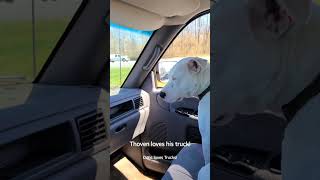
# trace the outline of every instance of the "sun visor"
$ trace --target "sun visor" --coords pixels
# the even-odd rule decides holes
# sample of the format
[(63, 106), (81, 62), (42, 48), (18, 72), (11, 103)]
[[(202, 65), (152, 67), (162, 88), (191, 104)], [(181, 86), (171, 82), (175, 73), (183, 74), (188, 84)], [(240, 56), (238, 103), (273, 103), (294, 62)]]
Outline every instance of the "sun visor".
[(140, 8), (131, 5), (121, 1), (117, 0), (112, 0), (111, 3), (111, 10), (110, 15), (111, 21), (124, 26), (140, 30), (154, 30), (158, 29), (164, 25), (165, 21), (165, 17), (163, 17), (159, 15)]
[(120, 0), (122, 1), (145, 10), (159, 15), (163, 17), (183, 16), (188, 15), (197, 10), (200, 6), (200, 0)]
[(113, 22), (120, 25), (140, 30), (155, 30), (160, 28), (165, 25), (179, 25), (184, 24), (192, 17), (198, 13), (202, 12), (210, 8), (210, 0), (146, 0), (111, 0), (111, 13), (110, 17)]

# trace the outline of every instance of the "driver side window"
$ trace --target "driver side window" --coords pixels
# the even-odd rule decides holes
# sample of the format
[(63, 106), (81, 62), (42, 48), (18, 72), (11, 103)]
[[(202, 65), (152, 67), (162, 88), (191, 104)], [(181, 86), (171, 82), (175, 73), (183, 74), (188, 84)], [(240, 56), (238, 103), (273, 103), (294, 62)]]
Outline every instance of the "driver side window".
[(172, 67), (180, 60), (186, 57), (198, 57), (206, 59), (210, 61), (210, 14), (206, 14), (197, 18), (187, 25), (179, 34), (173, 41), (162, 57), (159, 61), (156, 67), (156, 72), (157, 76), (156, 87), (160, 88), (165, 86), (165, 85), (168, 80), (168, 74)]

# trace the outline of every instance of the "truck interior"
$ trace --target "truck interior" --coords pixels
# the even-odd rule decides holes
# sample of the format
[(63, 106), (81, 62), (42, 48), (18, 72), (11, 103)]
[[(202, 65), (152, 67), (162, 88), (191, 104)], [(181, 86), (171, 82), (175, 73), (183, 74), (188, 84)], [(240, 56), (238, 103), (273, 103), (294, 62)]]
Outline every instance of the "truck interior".
[[(168, 19), (162, 18), (160, 25), (154, 20), (150, 27), (145, 23), (141, 24), (141, 20), (137, 16), (131, 22), (128, 16), (123, 22), (119, 13), (124, 11), (116, 11), (115, 19), (112, 18), (112, 3), (111, 6), (111, 20), (120, 24), (137, 29), (155, 30), (146, 46), (118, 92), (113, 98), (111, 94), (111, 110), (118, 105), (112, 105), (113, 100), (129, 94), (126, 89), (136, 89), (138, 95), (139, 91), (144, 102), (149, 108), (141, 108), (150, 113), (141, 116), (146, 120), (137, 119), (136, 123), (142, 126), (143, 132), (139, 126), (140, 135), (136, 136), (136, 125), (132, 130), (127, 141), (142, 142), (154, 142), (173, 141), (178, 142), (189, 141), (195, 143), (201, 143), (201, 139), (197, 125), (196, 109), (197, 105), (197, 99), (185, 99), (181, 102), (169, 104), (165, 103), (158, 97), (161, 87), (157, 86), (157, 77), (159, 72), (156, 68), (161, 58), (168, 50), (170, 46), (187, 25), (203, 13), (209, 13), (209, 7), (202, 9), (186, 19), (185, 23), (175, 21), (174, 17)], [(228, 124), (218, 123), (213, 129), (213, 142), (211, 147), (213, 162), (212, 179), (233, 180), (257, 179), (268, 180), (282, 180), (282, 160), (284, 156), (294, 166), (299, 166), (294, 161), (294, 157), (283, 153), (282, 145), (288, 123), (286, 118), (266, 109), (257, 113), (246, 114), (240, 112), (228, 117), (219, 117), (223, 123), (224, 119), (233, 118)], [(210, 1), (211, 24), (212, 28), (210, 57), (218, 60), (230, 57), (237, 58), (252, 54), (252, 50), (257, 44), (250, 45), (246, 44), (241, 49), (244, 53), (236, 57), (239, 44), (246, 42), (242, 35), (248, 35), (246, 10), (245, 1), (234, 2), (230, 0), (222, 2)], [(175, 147), (171, 148), (151, 147), (133, 147), (128, 143), (112, 153), (112, 158), (121, 154), (127, 157), (141, 172), (157, 179), (163, 177), (170, 167), (172, 161), (143, 159), (143, 156), (168, 154), (175, 155), (181, 153), (181, 148)], [(302, 51), (296, 51), (308, 57), (305, 53), (315, 50), (317, 40), (314, 28), (318, 28), (319, 8), (316, 1), (312, 6), (312, 14), (309, 22), (305, 27), (305, 33), (296, 41), (303, 42), (299, 45), (308, 45), (308, 51), (301, 47)], [(292, 85), (298, 90), (290, 91), (292, 98), (316, 76), (317, 72), (314, 68), (312, 71), (303, 71), (304, 76), (294, 77), (298, 79), (303, 78), (307, 80), (298, 86)], [(158, 11), (147, 6), (128, 1), (129, 4), (157, 13)], [(219, 63), (214, 64), (213, 71), (223, 73), (223, 69), (219, 69)], [(224, 83), (219, 82), (217, 92), (227, 90), (223, 88)], [(183, 167), (185, 173), (189, 173), (191, 179), (196, 179), (188, 169)], [(313, 57), (310, 62), (314, 65), (318, 59)], [(276, 60), (281, 52), (275, 49)], [(228, 90), (231, 95), (236, 87)], [(300, 143), (303, 144), (303, 139), (298, 138)], [(133, 95), (133, 103), (137, 97)], [(309, 159), (313, 163), (316, 159)], [(302, 145), (299, 149), (306, 148)], [(233, 83), (232, 79), (227, 83)], [(271, 53), (263, 58), (269, 57)], [(257, 59), (262, 57), (257, 55)], [(216, 112), (215, 108), (211, 112)], [(131, 134), (135, 134), (133, 139)], [(160, 12), (166, 12), (167, 9)], [(303, 14), (302, 10), (298, 12)], [(214, 51), (218, 49), (219, 53)], [(116, 122), (121, 120), (113, 120)]]
[[(129, 74), (119, 88), (110, 91), (110, 140), (111, 166), (113, 166), (125, 156), (146, 178), (160, 179), (166, 172), (170, 165), (172, 160), (168, 159), (152, 159), (143, 157), (170, 156), (176, 156), (182, 148), (177, 146), (168, 147), (158, 146), (134, 146), (133, 143), (147, 143), (182, 142), (201, 143), (201, 137), (199, 131), (197, 119), (197, 113), (198, 99), (194, 98), (186, 99), (172, 104), (166, 103), (163, 99), (159, 97), (159, 93), (163, 84), (159, 72), (159, 63), (163, 61), (165, 54), (173, 48), (169, 46), (174, 44), (179, 35), (185, 33), (183, 29), (188, 29), (189, 23), (195, 28), (202, 25), (194, 26), (194, 21), (202, 17), (203, 21), (208, 20), (207, 25), (209, 31), (210, 5), (210, 0), (202, 0), (196, 1), (192, 0), (182, 1), (178, 0), (158, 1), (150, 1), (112, 0), (110, 15), (111, 27), (115, 25), (133, 29), (147, 31), (152, 33), (136, 61)], [(115, 169), (111, 171), (111, 177), (115, 178), (119, 176), (119, 170)], [(175, 58), (168, 58), (165, 65), (172, 66), (174, 64)], [(121, 172), (124, 179), (130, 179), (126, 173), (127, 169)], [(206, 40), (210, 40), (209, 32)], [(209, 58), (209, 45), (208, 47), (208, 60)], [(117, 37), (117, 32), (112, 35)], [(125, 66), (124, 62), (121, 66)]]
[[(215, 86), (214, 101), (216, 105), (212, 111), (214, 118), (217, 122), (212, 134), (213, 142), (213, 179), (230, 180), (260, 179), (265, 180), (296, 179), (319, 179), (317, 162), (319, 161), (318, 146), (315, 142), (317, 132), (316, 127), (319, 122), (317, 120), (318, 98), (314, 99), (304, 107), (293, 107), (293, 109), (301, 109), (291, 121), (286, 115), (286, 110), (299, 94), (319, 75), (319, 57), (318, 48), (319, 34), (319, 1), (243, 1), (223, 0), (216, 3), (211, 9), (213, 18), (211, 23), (212, 29), (211, 49), (213, 61), (212, 76)], [(288, 21), (277, 21), (287, 30), (283, 31), (279, 28), (274, 31), (268, 25), (267, 16), (271, 7), (278, 3), (278, 8), (287, 8), (289, 13), (279, 17), (284, 19), (288, 16)], [(232, 122), (222, 122), (229, 118)], [(312, 95), (319, 94), (319, 90), (314, 94), (307, 92)], [(279, 6), (279, 2), (285, 2)]]
[[(0, 19), (6, 30), (2, 35), (5, 37), (12, 32), (17, 37), (23, 33), (17, 30), (22, 29), (28, 35), (24, 41), (32, 39), (31, 43), (23, 46), (8, 39), (6, 48), (16, 47), (9, 54), (13, 56), (16, 50), (26, 50), (25, 57), (14, 57), (15, 62), (23, 63), (27, 62), (23, 73), (12, 63), (4, 58), (3, 65), (11, 64), (8, 73), (6, 68), (1, 69), (0, 88), (1, 92), (0, 127), (0, 179), (78, 179), (82, 180), (95, 179), (109, 179), (111, 166), (121, 155), (125, 155), (143, 173), (159, 179), (170, 165), (170, 160), (154, 160), (142, 159), (143, 155), (157, 154), (176, 155), (181, 148), (153, 148), (133, 147), (129, 146), (130, 141), (139, 142), (156, 142), (168, 140), (175, 142), (185, 142), (186, 140), (199, 143), (201, 140), (198, 128), (196, 115), (197, 99), (189, 99), (173, 104), (167, 104), (157, 97), (161, 89), (156, 87), (156, 78), (158, 71), (157, 62), (168, 46), (184, 27), (190, 23), (196, 18), (209, 13), (210, 2), (205, 0), (197, 1), (168, 1), (164, 3), (156, 0), (151, 3), (141, 4), (137, 1), (112, 1), (111, 6), (114, 11), (123, 13), (113, 15), (110, 11), (110, 4), (106, 1), (85, 0), (81, 1), (75, 0), (73, 5), (80, 2), (79, 6), (71, 11), (65, 3), (53, 1), (42, 1), (29, 3), (25, 1), (7, 1), (0, 5), (2, 17), (12, 17), (12, 19)], [(152, 35), (125, 81), (118, 90), (110, 92), (109, 76), (110, 66), (108, 43), (110, 38), (109, 19), (119, 24), (133, 28), (153, 31)], [(70, 20), (57, 36), (57, 41), (46, 57), (41, 56), (42, 50), (47, 46), (40, 43), (46, 42), (48, 37), (39, 36), (39, 29), (44, 27), (40, 22), (39, 16), (43, 14), (43, 20), (52, 20), (50, 15), (61, 16), (56, 13), (56, 8), (70, 12)], [(17, 22), (26, 22), (15, 30), (9, 29)], [(46, 29), (41, 33), (50, 34), (52, 29)], [(124, 21), (127, 19), (137, 20), (136, 22)], [(48, 7), (57, 5), (54, 10)], [(16, 17), (12, 12), (19, 12)], [(37, 59), (43, 58), (41, 64)]]
[[(38, 71), (33, 72), (33, 78), (2, 74), (2, 67), (9, 68), (0, 62), (0, 179), (37, 179), (60, 180), (68, 179), (91, 180), (122, 179), (137, 178), (127, 176), (125, 171), (116, 172), (115, 164), (125, 157), (147, 179), (161, 179), (173, 161), (168, 159), (148, 159), (144, 156), (175, 156), (181, 152), (182, 147), (138, 146), (131, 145), (149, 142), (188, 142), (202, 144), (197, 119), (198, 98), (191, 98), (169, 104), (158, 97), (167, 75), (160, 73), (165, 70), (160, 68), (166, 55), (179, 37), (190, 24), (195, 28), (204, 26), (204, 23), (194, 23), (198, 18), (214, 16), (216, 0), (164, 0), (160, 1), (116, 0), (109, 2), (102, 0), (81, 0), (70, 21)], [(281, 180), (281, 145), (286, 124), (286, 120), (272, 113), (236, 114), (228, 125), (215, 126), (212, 135), (214, 142), (211, 146), (213, 162), (212, 178), (222, 180), (244, 180), (248, 179)], [(122, 79), (118, 88), (111, 87), (108, 77), (110, 76), (112, 63), (123, 63), (110, 61), (109, 55), (110, 29), (111, 25), (147, 32), (148, 36), (147, 40), (136, 58), (129, 57), (128, 64), (135, 60), (127, 76)], [(42, 27), (34, 21), (39, 13), (52, 13), (48, 11), (36, 11), (29, 8), (18, 11), (25, 17), (23, 13), (30, 14), (30, 24), (22, 27)], [(0, 22), (3, 23), (3, 19), (14, 3), (26, 3), (26, 1), (0, 2)], [(37, 30), (32, 29), (29, 34), (38, 42), (46, 41), (46, 38), (37, 39)], [(209, 39), (224, 42), (211, 31)], [(172, 58), (165, 62), (173, 65), (176, 60)], [(207, 58), (215, 57), (215, 53), (211, 50)], [(0, 35), (4, 34), (10, 32), (0, 28)], [(210, 18), (210, 25), (224, 22), (215, 22)], [(238, 12), (235, 7), (228, 12)], [(41, 50), (33, 48), (33, 54)], [(67, 8), (61, 3), (59, 9)], [(196, 179), (193, 175), (188, 174), (191, 179)], [(320, 17), (315, 12), (314, 19)], [(27, 47), (37, 47), (35, 43)], [(56, 3), (44, 1), (42, 3)], [(231, 21), (237, 21), (236, 17)], [(188, 47), (183, 48), (189, 51)]]

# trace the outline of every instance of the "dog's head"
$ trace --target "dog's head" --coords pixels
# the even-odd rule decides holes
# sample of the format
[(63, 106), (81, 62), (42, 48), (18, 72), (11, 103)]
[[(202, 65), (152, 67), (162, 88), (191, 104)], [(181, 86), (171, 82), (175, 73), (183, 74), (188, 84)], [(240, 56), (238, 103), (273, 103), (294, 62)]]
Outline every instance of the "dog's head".
[(205, 85), (209, 86), (208, 85), (209, 81), (209, 65), (207, 60), (199, 58), (193, 57), (189, 57), (181, 60), (176, 63), (169, 73), (169, 79), (167, 83), (160, 93), (160, 95), (165, 101), (170, 103), (178, 101), (182, 99), (197, 96), (202, 91)]
[[(305, 27), (311, 22), (311, 0), (223, 0), (217, 2), (213, 8), (214, 12), (211, 25), (213, 26), (212, 33), (211, 47), (213, 62), (213, 81), (215, 84), (215, 113), (212, 115), (219, 117), (225, 114), (262, 112), (267, 109), (274, 111), (281, 111), (281, 105), (287, 102), (295, 96), (305, 85), (303, 81), (304, 78), (299, 77), (295, 80), (289, 79), (299, 68), (299, 72), (307, 72), (302, 69), (308, 66), (298, 66), (300, 60), (293, 54), (304, 49), (302, 45), (296, 48), (294, 43), (302, 29), (305, 31)], [(305, 63), (310, 60), (302, 59)], [(300, 40), (297, 44), (303, 44)]]

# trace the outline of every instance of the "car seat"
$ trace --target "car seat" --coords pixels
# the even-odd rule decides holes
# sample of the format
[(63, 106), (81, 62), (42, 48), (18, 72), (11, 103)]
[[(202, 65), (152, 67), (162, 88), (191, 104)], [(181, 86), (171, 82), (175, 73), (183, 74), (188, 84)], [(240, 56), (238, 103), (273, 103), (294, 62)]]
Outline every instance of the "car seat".
[(177, 159), (173, 160), (173, 161), (162, 178), (162, 180), (175, 180), (179, 179), (188, 180), (192, 180), (197, 179), (198, 174), (199, 170), (205, 165), (201, 144), (196, 144), (194, 143), (189, 146), (184, 147), (177, 155)]

